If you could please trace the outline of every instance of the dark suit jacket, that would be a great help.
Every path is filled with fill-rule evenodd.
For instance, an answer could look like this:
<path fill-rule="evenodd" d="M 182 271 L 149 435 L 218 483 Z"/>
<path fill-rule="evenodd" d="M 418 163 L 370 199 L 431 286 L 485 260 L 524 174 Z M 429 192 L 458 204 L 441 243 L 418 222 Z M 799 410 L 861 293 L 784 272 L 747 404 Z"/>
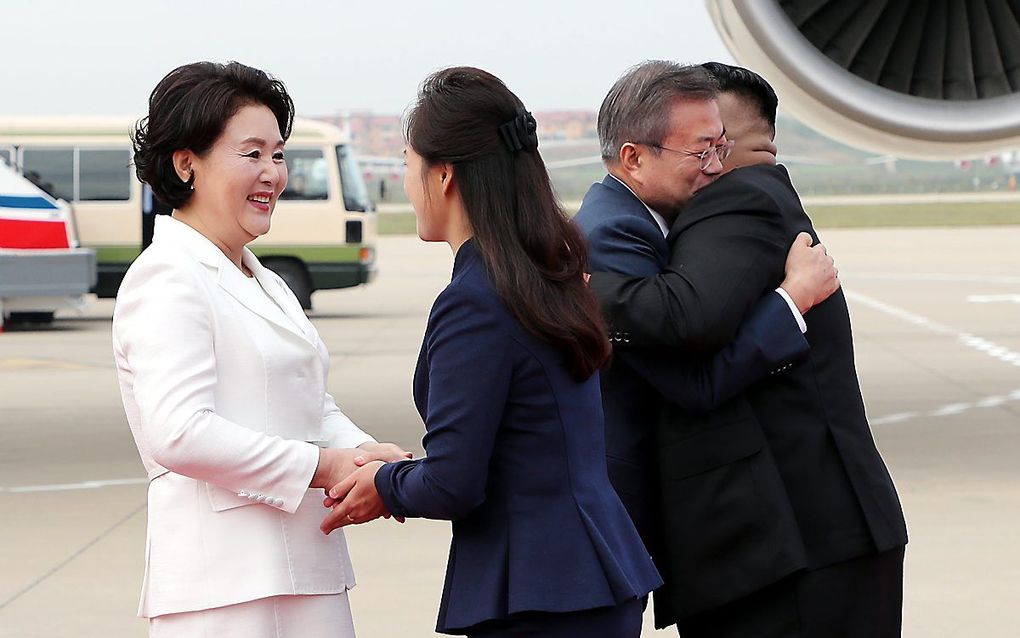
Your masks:
<path fill-rule="evenodd" d="M 655 559 L 664 559 L 660 496 L 659 448 L 656 432 L 666 396 L 694 415 L 722 405 L 752 384 L 803 353 L 806 342 L 784 300 L 776 293 L 765 295 L 736 332 L 734 340 L 713 356 L 695 357 L 661 349 L 618 348 L 630 340 L 625 333 L 613 330 L 614 360 L 602 376 L 603 403 L 606 415 L 606 439 L 610 477 Z M 647 276 L 659 273 L 668 264 L 668 246 L 661 231 L 643 203 L 613 177 L 609 176 L 591 187 L 575 219 L 589 238 L 589 270 Z"/>
<path fill-rule="evenodd" d="M 414 399 L 428 430 L 423 440 L 427 458 L 382 466 L 375 479 L 379 493 L 392 515 L 453 520 L 453 537 L 437 630 L 454 633 L 482 622 L 524 611 L 565 612 L 618 604 L 647 594 L 662 582 L 607 476 L 598 374 L 581 383 L 572 378 L 559 350 L 527 333 L 506 308 L 492 286 L 473 239 L 457 252 L 452 282 L 437 298 L 430 316 L 414 380 Z"/>
<path fill-rule="evenodd" d="M 855 370 L 851 329 L 845 298 L 840 290 L 806 315 L 811 353 L 716 411 L 698 418 L 674 405 L 667 408 L 658 434 L 663 456 L 662 481 L 668 559 L 658 562 L 668 585 L 656 595 L 657 613 L 677 619 L 726 602 L 772 583 L 799 566 L 817 567 L 906 544 L 905 524 L 894 486 L 874 443 L 867 421 Z M 732 171 L 698 193 L 680 215 L 670 233 L 671 255 L 668 267 L 658 276 L 640 279 L 593 273 L 591 284 L 614 331 L 626 334 L 630 344 L 678 347 L 690 351 L 711 351 L 729 340 L 757 300 L 782 280 L 788 248 L 799 231 L 815 232 L 783 167 L 755 166 Z"/>

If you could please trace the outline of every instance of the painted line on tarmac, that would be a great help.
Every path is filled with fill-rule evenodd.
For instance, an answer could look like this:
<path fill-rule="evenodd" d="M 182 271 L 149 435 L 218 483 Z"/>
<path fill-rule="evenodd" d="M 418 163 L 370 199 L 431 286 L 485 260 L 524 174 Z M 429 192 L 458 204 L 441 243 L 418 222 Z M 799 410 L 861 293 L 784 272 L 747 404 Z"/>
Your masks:
<path fill-rule="evenodd" d="M 0 493 L 58 492 L 100 488 L 114 486 L 146 484 L 150 481 L 146 478 L 131 478 L 127 479 L 93 480 L 76 483 L 6 487 L 0 487 Z"/>
<path fill-rule="evenodd" d="M 106 530 L 98 535 L 59 563 L 14 594 L 0 603 L 0 610 L 34 589 L 79 557 L 99 542 L 107 537 L 117 529 L 146 508 L 147 503 L 144 503 L 132 510 Z"/>
<path fill-rule="evenodd" d="M 866 306 L 893 316 L 912 324 L 929 330 L 936 333 L 954 337 L 963 345 L 1008 364 L 1020 367 L 1020 353 L 1003 346 L 998 345 L 986 339 L 934 321 L 928 318 L 859 293 L 848 291 L 844 293 L 847 298 L 861 305 Z"/>
<path fill-rule="evenodd" d="M 1020 294 L 1005 294 L 1001 295 L 971 295 L 967 297 L 967 301 L 971 303 L 1013 303 L 1020 304 Z"/>
<path fill-rule="evenodd" d="M 954 337 L 961 344 L 1005 363 L 1020 367 L 1020 353 L 977 336 L 934 321 L 926 317 L 889 304 L 860 293 L 845 291 L 845 296 L 853 302 L 885 313 L 936 333 Z M 956 415 L 973 409 L 997 407 L 1011 401 L 1020 401 L 1020 390 L 1016 390 L 1008 394 L 992 396 L 973 402 L 960 402 L 947 404 L 928 411 L 915 411 L 896 413 L 869 420 L 872 425 L 887 425 L 899 423 L 923 417 L 940 417 Z"/>
<path fill-rule="evenodd" d="M 872 426 L 879 426 L 896 424 L 922 417 L 935 418 L 960 414 L 974 409 L 998 407 L 1010 402 L 1020 402 L 1020 388 L 1008 394 L 991 396 L 974 402 L 963 402 L 947 404 L 938 408 L 924 412 L 916 411 L 897 413 L 874 419 L 868 419 Z"/>

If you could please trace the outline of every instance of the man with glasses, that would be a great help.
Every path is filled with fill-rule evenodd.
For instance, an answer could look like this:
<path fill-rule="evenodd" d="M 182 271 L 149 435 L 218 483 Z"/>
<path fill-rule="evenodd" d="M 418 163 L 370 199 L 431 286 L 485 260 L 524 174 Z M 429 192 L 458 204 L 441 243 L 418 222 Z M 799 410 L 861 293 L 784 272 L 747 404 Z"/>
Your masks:
<path fill-rule="evenodd" d="M 644 143 L 644 145 L 654 148 L 683 156 L 695 157 L 698 158 L 698 163 L 699 171 L 706 174 L 711 174 L 713 165 L 717 162 L 722 165 L 729 156 L 734 146 L 733 140 L 724 140 L 717 144 L 713 144 L 700 151 L 689 151 L 670 148 L 657 143 Z"/>
<path fill-rule="evenodd" d="M 706 418 L 692 417 L 671 403 L 664 410 L 656 438 L 660 446 L 666 551 L 658 564 L 668 585 L 656 593 L 656 611 L 676 622 L 683 638 L 778 637 L 819 638 L 839 637 L 882 638 L 900 636 L 905 524 L 894 485 L 872 438 L 855 370 L 852 333 L 845 298 L 839 290 L 806 317 L 810 355 L 778 371 Z M 721 167 L 702 160 L 699 166 L 725 174 L 690 198 L 669 231 L 670 259 L 660 274 L 639 278 L 594 272 L 590 279 L 612 330 L 627 335 L 621 353 L 628 347 L 710 352 L 729 340 L 760 296 L 782 277 L 787 242 L 803 231 L 818 239 L 784 167 L 776 164 L 775 127 L 777 97 L 766 81 L 750 70 L 712 62 L 703 66 L 722 88 L 716 102 L 733 147 L 720 152 Z"/>
<path fill-rule="evenodd" d="M 671 522 L 690 513 L 687 494 L 674 495 L 662 477 L 678 465 L 693 469 L 705 459 L 675 460 L 662 446 L 656 431 L 668 398 L 690 414 L 713 410 L 699 423 L 705 428 L 746 418 L 746 403 L 725 402 L 790 361 L 780 346 L 803 337 L 803 312 L 838 288 L 832 262 L 821 247 L 811 248 L 807 236 L 789 251 L 787 278 L 776 291 L 762 294 L 737 331 L 716 349 L 715 357 L 619 350 L 602 377 L 608 467 L 611 479 L 657 564 L 665 570 L 667 595 L 677 580 L 668 571 L 674 547 L 688 542 Z M 655 60 L 634 67 L 618 80 L 605 99 L 597 119 L 603 156 L 609 175 L 591 187 L 575 219 L 589 239 L 589 271 L 642 277 L 658 274 L 668 265 L 670 253 L 666 238 L 670 226 L 693 194 L 715 181 L 733 146 L 726 138 L 716 101 L 717 84 L 704 69 Z M 656 595 L 657 626 L 675 623 L 678 612 L 670 606 L 671 597 Z M 704 503 L 685 524 L 692 530 L 714 515 L 715 503 Z M 791 556 L 778 561 L 784 574 L 801 566 L 799 557 Z M 622 346 L 630 337 L 616 329 L 609 335 L 615 346 Z M 690 374 L 691 367 L 705 362 L 708 372 L 700 377 Z M 772 463 L 767 450 L 755 457 L 754 465 Z M 675 374 L 686 365 L 687 374 Z M 707 459 L 721 456 L 716 450 Z"/>

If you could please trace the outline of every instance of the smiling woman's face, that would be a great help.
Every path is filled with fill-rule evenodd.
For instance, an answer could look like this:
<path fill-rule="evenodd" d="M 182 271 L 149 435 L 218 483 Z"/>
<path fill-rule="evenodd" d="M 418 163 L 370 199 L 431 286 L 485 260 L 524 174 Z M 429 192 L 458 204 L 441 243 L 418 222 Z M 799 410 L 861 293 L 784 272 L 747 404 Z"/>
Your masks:
<path fill-rule="evenodd" d="M 723 92 L 717 98 L 720 113 L 726 132 L 726 137 L 735 143 L 731 154 L 723 164 L 724 172 L 744 166 L 763 164 L 775 165 L 777 149 L 774 143 L 774 133 L 768 123 L 748 100 L 733 92 Z"/>
<path fill-rule="evenodd" d="M 277 120 L 270 109 L 262 105 L 248 105 L 241 108 L 226 124 L 222 133 L 204 157 L 193 157 L 194 183 L 194 195 L 188 206 L 203 211 L 202 222 L 221 240 L 233 245 L 243 245 L 268 232 L 272 213 L 280 194 L 287 184 L 287 166 L 284 160 L 284 144 Z"/>

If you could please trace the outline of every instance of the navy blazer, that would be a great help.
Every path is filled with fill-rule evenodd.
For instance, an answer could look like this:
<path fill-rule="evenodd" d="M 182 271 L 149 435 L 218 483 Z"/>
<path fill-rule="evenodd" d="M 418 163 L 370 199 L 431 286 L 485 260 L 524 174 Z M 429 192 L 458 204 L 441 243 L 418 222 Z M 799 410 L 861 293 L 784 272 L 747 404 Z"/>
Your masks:
<path fill-rule="evenodd" d="M 428 324 L 414 379 L 414 400 L 426 426 L 426 458 L 383 465 L 375 480 L 384 505 L 396 516 L 453 520 L 453 539 L 436 630 L 457 634 L 479 623 L 526 611 L 566 612 L 619 604 L 647 594 L 662 582 L 607 475 L 598 374 L 581 383 L 571 377 L 560 351 L 525 331 L 499 299 L 473 240 L 467 241 L 456 254 L 452 282 L 436 299 Z"/>
<path fill-rule="evenodd" d="M 653 556 L 657 558 L 665 552 L 662 535 L 660 474 L 658 462 L 660 444 L 655 434 L 667 400 L 688 413 L 699 414 L 715 409 L 782 366 L 808 352 L 808 344 L 785 301 L 777 294 L 766 295 L 742 324 L 730 343 L 711 356 L 702 357 L 662 347 L 615 349 L 612 365 L 602 375 L 602 383 L 609 475 Z M 589 269 L 596 283 L 603 272 L 639 277 L 658 275 L 670 262 L 670 249 L 662 231 L 645 206 L 627 187 L 609 174 L 599 183 L 592 184 L 574 220 L 587 235 L 589 246 Z M 610 337 L 616 347 L 632 341 L 629 332 L 611 328 Z"/>

